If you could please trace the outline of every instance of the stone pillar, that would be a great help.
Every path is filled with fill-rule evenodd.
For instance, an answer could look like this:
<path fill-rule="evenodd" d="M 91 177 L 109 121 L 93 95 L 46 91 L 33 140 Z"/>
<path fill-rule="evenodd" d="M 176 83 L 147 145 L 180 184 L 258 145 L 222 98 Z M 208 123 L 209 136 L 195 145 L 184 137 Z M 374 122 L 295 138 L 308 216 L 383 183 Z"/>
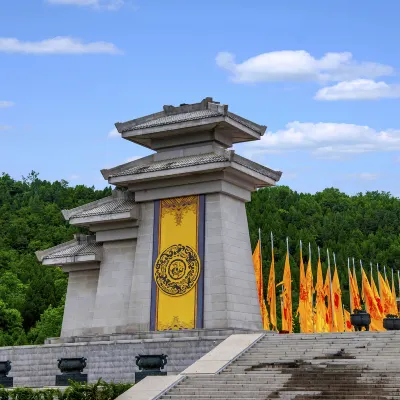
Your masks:
<path fill-rule="evenodd" d="M 136 240 L 125 240 L 123 241 L 103 242 L 103 259 L 101 263 L 92 327 L 94 332 L 99 333 L 111 333 L 115 332 L 115 327 L 126 325 L 127 321 L 128 310 L 136 247 Z"/>
<path fill-rule="evenodd" d="M 245 202 L 222 193 L 206 195 L 205 273 L 204 328 L 229 328 L 262 329 L 262 325 L 258 301 L 254 270 L 251 254 L 252 254 L 245 206 Z"/>
<path fill-rule="evenodd" d="M 98 265 L 94 264 L 95 269 L 73 270 L 69 272 L 68 286 L 67 291 L 61 335 L 62 337 L 79 335 L 84 333 L 91 328 L 97 289 L 99 273 Z"/>
<path fill-rule="evenodd" d="M 132 277 L 130 301 L 128 313 L 128 321 L 129 327 L 136 331 L 149 331 L 150 326 L 151 287 L 153 268 L 152 259 L 153 237 L 154 211 L 154 203 L 151 201 L 140 204 L 141 210 L 141 219 L 138 231 L 138 235 L 134 267 L 134 273 Z"/>

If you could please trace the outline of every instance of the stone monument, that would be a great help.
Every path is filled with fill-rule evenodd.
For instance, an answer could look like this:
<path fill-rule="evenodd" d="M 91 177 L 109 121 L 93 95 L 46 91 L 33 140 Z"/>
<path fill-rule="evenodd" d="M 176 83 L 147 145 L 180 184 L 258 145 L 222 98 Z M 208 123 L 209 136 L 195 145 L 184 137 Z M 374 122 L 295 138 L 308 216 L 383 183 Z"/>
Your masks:
<path fill-rule="evenodd" d="M 206 98 L 199 103 L 163 107 L 163 111 L 116 125 L 122 138 L 153 150 L 153 154 L 131 162 L 101 171 L 105 179 L 116 188 L 110 197 L 62 212 L 69 224 L 87 228 L 91 235 L 78 234 L 71 241 L 36 254 L 43 265 L 60 266 L 69 274 L 68 286 L 61 337 L 156 331 L 205 329 L 233 329 L 256 330 L 262 328 L 255 281 L 245 204 L 257 188 L 273 186 L 282 174 L 240 156 L 230 147 L 237 143 L 259 140 L 267 128 L 228 111 L 228 106 Z"/>

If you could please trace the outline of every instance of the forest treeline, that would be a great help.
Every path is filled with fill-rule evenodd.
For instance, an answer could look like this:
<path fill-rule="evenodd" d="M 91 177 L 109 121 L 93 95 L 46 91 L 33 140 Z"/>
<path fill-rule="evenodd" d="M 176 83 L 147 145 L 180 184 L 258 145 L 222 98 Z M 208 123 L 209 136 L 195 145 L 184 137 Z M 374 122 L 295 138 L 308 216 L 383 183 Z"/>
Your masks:
<path fill-rule="evenodd" d="M 105 197 L 111 193 L 111 189 L 98 190 L 80 185 L 71 188 L 66 181 L 49 182 L 40 179 L 37 173 L 33 172 L 18 182 L 5 173 L 0 176 L 0 346 L 17 345 L 32 343 L 40 344 L 48 337 L 58 336 L 60 332 L 67 284 L 67 275 L 59 268 L 41 266 L 35 257 L 35 251 L 42 250 L 72 239 L 73 235 L 78 229 L 66 223 L 61 213 L 61 209 L 68 209 Z"/>
<path fill-rule="evenodd" d="M 37 173 L 33 172 L 25 178 L 16 181 L 6 174 L 0 175 L 0 346 L 34 343 L 41 344 L 48 337 L 58 336 L 60 332 L 67 284 L 67 275 L 58 268 L 41 266 L 34 255 L 35 251 L 45 249 L 71 239 L 79 229 L 66 223 L 61 213 L 61 209 L 69 209 L 110 195 L 111 189 L 98 190 L 81 185 L 70 187 L 67 181 L 48 182 L 40 179 Z M 317 246 L 321 246 L 321 255 L 326 273 L 326 249 L 336 253 L 338 268 L 342 286 L 344 304 L 348 306 L 347 257 L 354 257 L 357 261 L 361 258 L 368 268 L 370 261 L 396 268 L 400 267 L 400 200 L 387 193 L 373 192 L 349 196 L 336 189 L 327 189 L 314 195 L 297 193 L 286 186 L 258 190 L 253 194 L 251 203 L 247 204 L 248 221 L 253 249 L 258 239 L 258 228 L 262 231 L 264 283 L 267 285 L 271 256 L 270 231 L 274 233 L 276 275 L 278 283 L 282 278 L 284 258 L 286 253 L 286 235 L 289 239 L 293 283 L 294 311 L 297 307 L 299 282 L 299 239 L 304 242 L 303 255 L 306 262 L 308 257 L 308 243 L 311 242 L 314 277 L 316 272 Z"/>

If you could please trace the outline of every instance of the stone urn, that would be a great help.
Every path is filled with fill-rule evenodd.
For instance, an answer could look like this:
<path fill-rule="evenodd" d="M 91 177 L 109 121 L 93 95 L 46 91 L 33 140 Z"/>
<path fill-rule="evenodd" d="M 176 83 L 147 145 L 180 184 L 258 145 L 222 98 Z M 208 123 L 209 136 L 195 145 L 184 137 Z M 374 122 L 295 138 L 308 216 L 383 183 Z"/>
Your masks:
<path fill-rule="evenodd" d="M 400 330 L 400 318 L 394 315 L 387 315 L 386 318 L 383 319 L 383 327 L 387 330 Z"/>
<path fill-rule="evenodd" d="M 87 364 L 86 363 L 87 359 L 83 357 L 77 358 L 64 358 L 58 359 L 58 367 L 63 375 L 56 375 L 56 386 L 68 386 L 70 381 L 74 381 L 78 382 L 83 383 L 87 382 L 87 374 L 82 374 L 83 371 Z"/>
<path fill-rule="evenodd" d="M 11 362 L 12 361 L 9 360 L 5 361 L 0 361 L 0 385 L 4 386 L 5 387 L 13 387 L 13 377 L 9 377 L 7 376 L 8 374 L 11 370 Z"/>
<path fill-rule="evenodd" d="M 135 383 L 136 383 L 143 379 L 147 376 L 156 376 L 167 375 L 167 371 L 161 371 L 167 363 L 167 355 L 162 354 L 160 355 L 140 355 L 136 356 L 136 364 L 139 368 L 140 372 L 135 372 Z"/>
<path fill-rule="evenodd" d="M 369 330 L 369 326 L 371 322 L 371 318 L 369 313 L 363 310 L 354 310 L 354 312 L 350 317 L 351 324 L 355 327 L 355 331 L 360 331 L 364 327 L 368 332 Z"/>
<path fill-rule="evenodd" d="M 11 369 L 11 361 L 7 360 L 8 361 L 0 361 L 0 376 L 7 376 Z"/>

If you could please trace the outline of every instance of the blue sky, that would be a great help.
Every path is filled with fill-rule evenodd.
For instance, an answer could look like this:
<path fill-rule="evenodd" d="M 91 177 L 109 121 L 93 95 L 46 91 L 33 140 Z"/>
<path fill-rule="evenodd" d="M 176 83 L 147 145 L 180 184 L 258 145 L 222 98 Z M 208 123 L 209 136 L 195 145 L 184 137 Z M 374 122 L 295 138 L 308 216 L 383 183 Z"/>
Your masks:
<path fill-rule="evenodd" d="M 236 146 L 237 152 L 284 173 L 281 182 L 299 191 L 313 192 L 334 186 L 348 193 L 370 190 L 384 190 L 400 197 L 400 123 L 397 112 L 400 102 L 399 1 L 351 1 L 231 1 L 51 0 L 1 0 L 0 6 L 0 169 L 17 179 L 35 169 L 43 179 L 53 180 L 66 179 L 73 185 L 82 183 L 102 188 L 106 183 L 98 170 L 149 154 L 146 150 L 110 134 L 114 124 L 162 110 L 162 105 L 196 102 L 208 96 L 228 105 L 230 110 L 269 128 L 261 143 Z"/>

